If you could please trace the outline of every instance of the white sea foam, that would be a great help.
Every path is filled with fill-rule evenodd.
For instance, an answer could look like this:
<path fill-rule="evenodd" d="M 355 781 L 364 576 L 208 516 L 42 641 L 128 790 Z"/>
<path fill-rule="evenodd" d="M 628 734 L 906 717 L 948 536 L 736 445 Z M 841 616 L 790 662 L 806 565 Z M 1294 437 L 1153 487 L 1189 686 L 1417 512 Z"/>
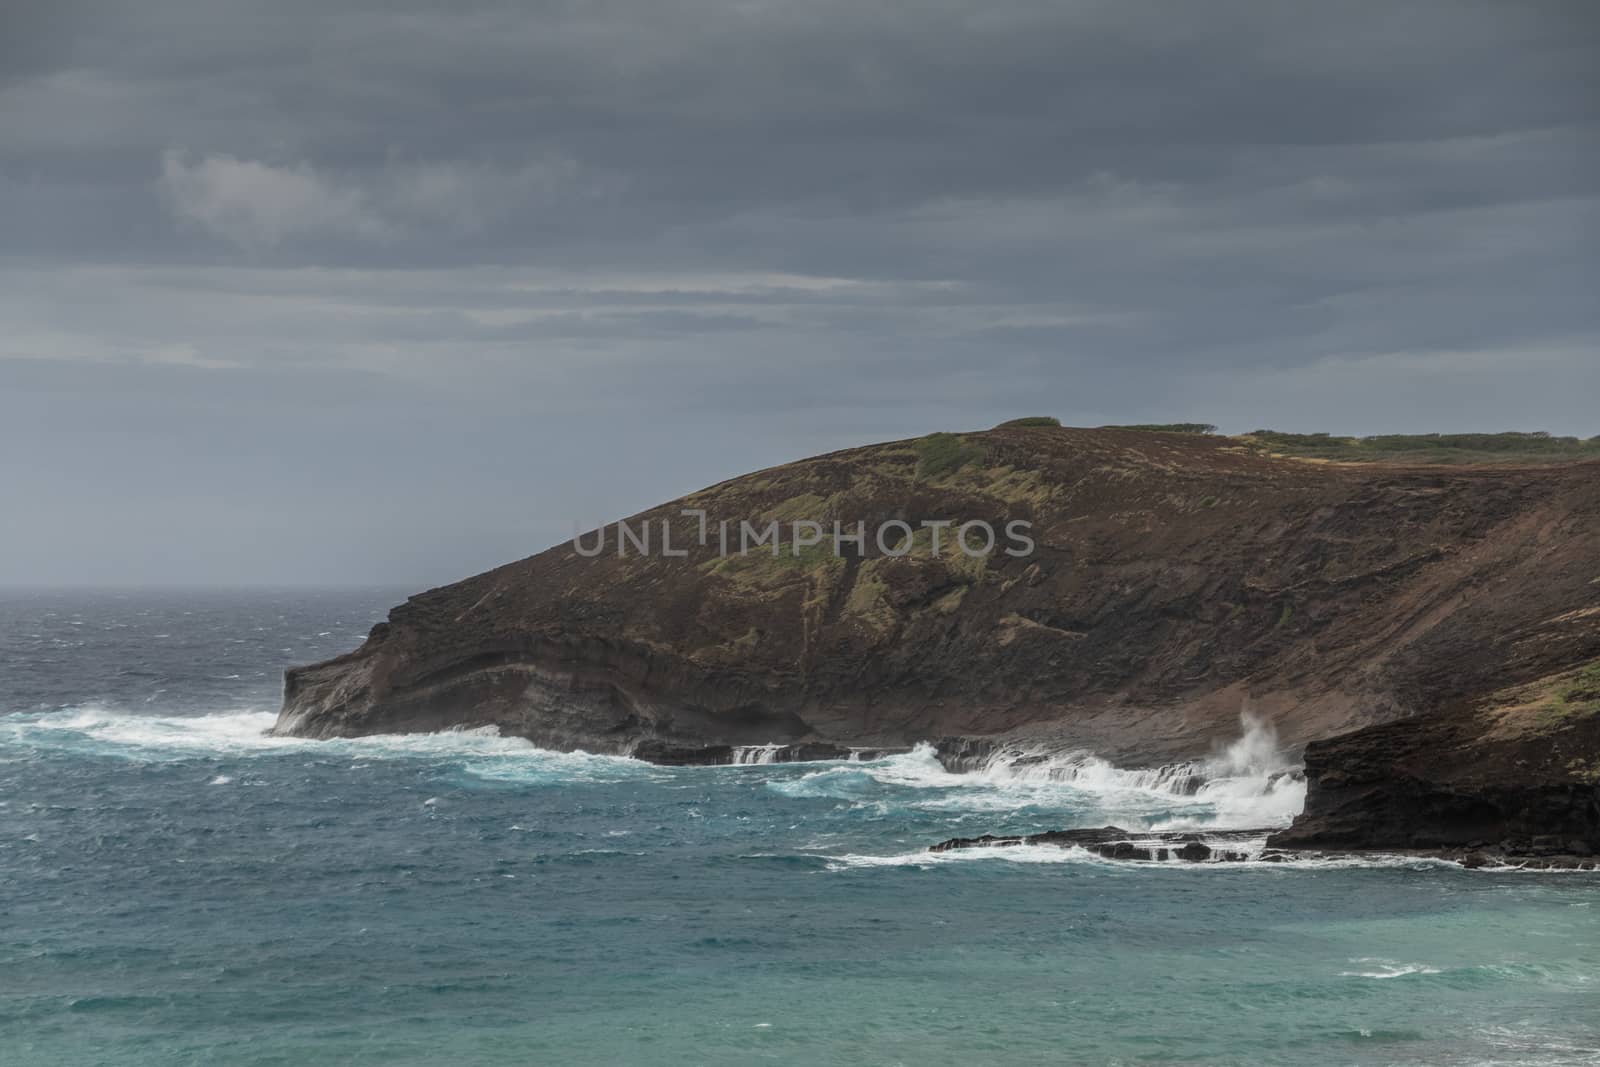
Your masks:
<path fill-rule="evenodd" d="M 1390 979 L 1414 974 L 1431 975 L 1443 973 L 1442 969 L 1425 964 L 1413 963 L 1404 963 L 1378 958 L 1360 958 L 1349 961 L 1364 968 L 1360 970 L 1339 972 L 1341 977 L 1359 977 L 1377 979 Z"/>
<path fill-rule="evenodd" d="M 1085 862 L 1100 859 L 1083 849 L 1036 845 L 1019 845 L 1010 847 L 961 849 L 935 853 L 924 850 L 884 856 L 848 854 L 828 858 L 826 869 L 835 871 L 862 868 L 897 867 L 912 867 L 926 869 L 942 866 L 987 861 L 1021 864 L 1055 864 Z"/>
<path fill-rule="evenodd" d="M 1011 846 L 955 849 L 936 853 L 924 850 L 888 855 L 847 854 L 828 858 L 826 869 L 836 871 L 865 868 L 902 867 L 929 869 L 949 865 L 989 862 L 1020 864 L 1079 864 L 1156 871 L 1296 871 L 1352 869 L 1462 869 L 1452 861 L 1395 854 L 1373 854 L 1326 856 L 1305 855 L 1269 862 L 1253 858 L 1241 861 L 1210 861 L 1194 863 L 1171 859 L 1164 861 L 1111 859 L 1078 846 L 1015 845 Z M 1264 838 L 1251 842 L 1215 842 L 1214 847 L 1259 856 Z"/>
<path fill-rule="evenodd" d="M 1000 750 L 972 772 L 954 773 L 942 766 L 930 744 L 876 761 L 835 761 L 797 775 L 794 767 L 774 767 L 767 788 L 793 798 L 833 798 L 886 814 L 906 809 L 977 816 L 1033 810 L 1151 829 L 1268 827 L 1287 823 L 1303 804 L 1304 782 L 1288 768 L 1268 727 L 1247 721 L 1239 738 L 1209 759 L 1146 769 L 1124 769 L 1086 752 L 1044 752 L 1018 747 Z M 455 763 L 466 776 L 488 783 L 514 785 L 654 779 L 697 773 L 691 768 L 668 770 L 623 757 L 542 750 L 524 739 L 499 736 L 493 728 L 318 741 L 270 734 L 276 714 L 251 707 L 205 715 L 150 715 L 92 704 L 50 712 L 0 717 L 0 749 L 66 748 L 152 762 L 199 758 L 247 758 L 298 752 L 352 760 L 355 768 L 388 759 L 431 758 Z M 740 748 L 737 758 L 747 764 L 769 765 L 780 745 Z"/>
<path fill-rule="evenodd" d="M 1126 769 L 1086 751 L 1050 752 L 1024 745 L 1002 747 L 969 772 L 950 772 L 940 763 L 931 744 L 919 744 L 911 752 L 876 761 L 833 765 L 793 778 L 772 781 L 770 789 L 794 798 L 832 798 L 868 805 L 903 806 L 928 811 L 1013 812 L 1025 809 L 1095 812 L 1102 821 L 1162 830 L 1221 828 L 1268 828 L 1287 825 L 1304 806 L 1305 783 L 1296 766 L 1284 756 L 1269 725 L 1245 717 L 1239 737 L 1212 757 L 1150 768 Z"/>
<path fill-rule="evenodd" d="M 237 756 L 266 751 L 279 751 L 310 743 L 297 739 L 271 737 L 265 733 L 277 718 L 272 712 L 247 709 L 197 716 L 163 716 L 128 712 L 92 704 L 46 713 L 0 717 L 0 741 L 5 747 L 94 749 L 150 760 L 186 758 L 195 755 Z"/>
<path fill-rule="evenodd" d="M 490 781 L 510 783 L 617 780 L 648 775 L 654 768 L 626 757 L 559 752 L 538 748 L 523 738 L 502 737 L 493 727 L 418 734 L 377 735 L 358 738 L 319 740 L 273 735 L 269 732 L 277 717 L 274 712 L 246 709 L 202 715 L 155 715 L 132 713 L 94 704 L 56 711 L 0 717 L 0 748 L 77 750 L 152 762 L 211 757 L 235 759 L 301 753 L 352 759 L 358 765 L 374 760 L 431 758 L 458 762 L 468 775 Z M 221 775 L 210 784 L 224 784 L 232 778 Z"/>
<path fill-rule="evenodd" d="M 1241 715 L 1241 735 L 1212 757 L 1148 768 L 1124 769 L 1088 752 L 1049 754 L 1026 748 L 1003 749 L 988 759 L 979 774 L 996 783 L 1058 783 L 1124 803 L 1142 796 L 1176 800 L 1195 809 L 1151 824 L 1151 829 L 1237 828 L 1286 826 L 1304 807 L 1305 783 L 1298 767 L 1284 755 L 1270 724 L 1248 715 Z"/>

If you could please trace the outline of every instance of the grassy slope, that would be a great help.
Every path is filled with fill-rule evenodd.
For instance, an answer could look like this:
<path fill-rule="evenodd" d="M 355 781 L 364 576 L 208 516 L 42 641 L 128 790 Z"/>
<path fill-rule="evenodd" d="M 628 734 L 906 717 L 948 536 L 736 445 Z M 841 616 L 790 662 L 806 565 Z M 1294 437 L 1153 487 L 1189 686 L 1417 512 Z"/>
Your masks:
<path fill-rule="evenodd" d="M 1542 463 L 1600 459 L 1600 438 L 1559 437 L 1540 432 L 1527 433 L 1386 435 L 1365 437 L 1338 437 L 1326 434 L 1294 434 L 1261 429 L 1238 439 L 1270 453 L 1306 458 L 1350 462 L 1386 461 L 1440 463 Z"/>
<path fill-rule="evenodd" d="M 1319 433 L 1292 433 L 1263 429 L 1232 438 L 1248 447 L 1269 455 L 1339 462 L 1380 462 L 1470 464 L 1497 463 L 1553 463 L 1600 459 L 1600 436 L 1585 438 L 1553 436 L 1545 431 L 1455 434 L 1409 434 L 1356 437 Z M 1177 423 L 1108 427 L 1175 433 L 1213 434 L 1215 426 L 1195 423 Z"/>

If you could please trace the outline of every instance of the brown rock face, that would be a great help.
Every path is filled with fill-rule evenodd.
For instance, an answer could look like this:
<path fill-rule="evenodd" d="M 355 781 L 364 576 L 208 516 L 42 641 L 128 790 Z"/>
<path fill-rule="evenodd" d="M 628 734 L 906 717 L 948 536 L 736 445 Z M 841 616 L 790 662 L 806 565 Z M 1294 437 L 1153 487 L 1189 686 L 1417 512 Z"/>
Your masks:
<path fill-rule="evenodd" d="M 1118 430 L 1009 427 L 836 452 L 728 481 L 628 520 L 633 531 L 652 523 L 652 553 L 619 552 L 613 526 L 601 554 L 589 559 L 568 544 L 407 600 L 350 655 L 288 672 L 278 732 L 320 737 L 491 725 L 549 747 L 628 753 L 746 745 L 900 746 L 937 736 L 1011 734 L 1145 764 L 1196 754 L 1232 732 L 1244 706 L 1272 722 L 1291 746 L 1389 720 L 1477 706 L 1488 695 L 1600 656 L 1600 463 L 1539 467 L 1438 467 L 1323 464 L 1258 455 L 1228 438 Z M 949 546 L 936 558 L 923 531 L 906 557 L 887 556 L 871 533 L 890 519 L 1031 523 L 1032 555 L 967 558 Z M 794 553 L 787 524 L 803 520 L 868 528 L 863 554 L 828 544 Z M 781 556 L 764 546 L 738 556 L 738 523 L 785 523 Z M 682 558 L 661 555 L 659 524 L 666 519 Z M 718 523 L 732 527 L 731 555 L 719 556 Z M 707 512 L 707 544 L 684 507 Z"/>

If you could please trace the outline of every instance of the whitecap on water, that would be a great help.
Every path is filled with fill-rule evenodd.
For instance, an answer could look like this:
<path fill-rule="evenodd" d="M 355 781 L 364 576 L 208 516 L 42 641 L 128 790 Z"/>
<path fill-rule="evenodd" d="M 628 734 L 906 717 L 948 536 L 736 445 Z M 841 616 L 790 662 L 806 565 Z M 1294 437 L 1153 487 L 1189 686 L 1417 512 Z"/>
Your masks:
<path fill-rule="evenodd" d="M 1419 963 L 1403 963 L 1390 960 L 1373 958 L 1359 958 L 1350 962 L 1365 969 L 1339 972 L 1341 977 L 1359 977 L 1377 979 L 1390 979 L 1413 974 L 1431 975 L 1443 973 L 1442 969 Z"/>

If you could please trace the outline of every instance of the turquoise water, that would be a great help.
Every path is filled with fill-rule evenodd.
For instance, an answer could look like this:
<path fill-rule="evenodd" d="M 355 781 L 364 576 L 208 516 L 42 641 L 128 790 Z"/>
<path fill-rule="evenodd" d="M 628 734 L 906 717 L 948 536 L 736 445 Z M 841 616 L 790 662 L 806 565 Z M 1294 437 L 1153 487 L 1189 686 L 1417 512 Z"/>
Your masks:
<path fill-rule="evenodd" d="M 348 648 L 396 596 L 367 594 L 9 594 L 0 607 L 0 1063 L 598 1063 L 820 1064 L 1115 1063 L 1544 1064 L 1600 1062 L 1600 878 L 1588 873 L 1476 872 L 1416 861 L 1178 866 L 1127 865 L 1047 848 L 928 855 L 923 847 L 951 836 L 1089 825 L 1227 822 L 1226 804 L 1131 787 L 1114 774 L 1063 782 L 1012 775 L 950 776 L 923 752 L 871 763 L 664 769 L 615 758 L 545 753 L 516 740 L 469 734 L 315 742 L 267 738 L 280 667 Z"/>

